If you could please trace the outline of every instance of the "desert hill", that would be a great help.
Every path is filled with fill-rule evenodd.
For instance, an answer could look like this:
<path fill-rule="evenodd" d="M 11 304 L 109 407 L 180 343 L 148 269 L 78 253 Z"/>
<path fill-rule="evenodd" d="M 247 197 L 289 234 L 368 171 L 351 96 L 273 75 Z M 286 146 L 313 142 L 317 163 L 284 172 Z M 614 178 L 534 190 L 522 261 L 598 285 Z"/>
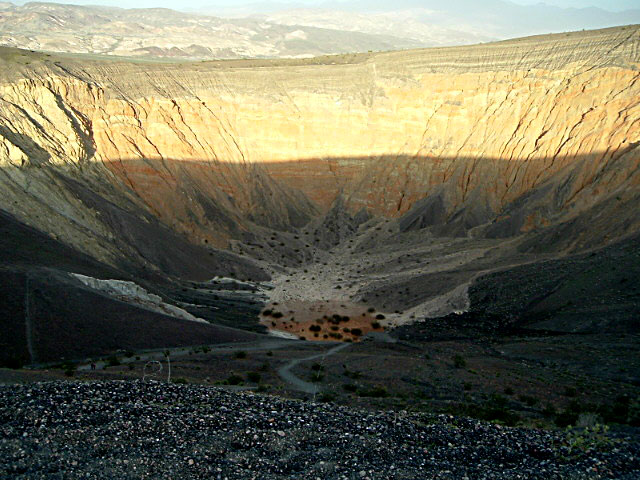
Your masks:
<path fill-rule="evenodd" d="M 331 53 L 409 48 L 431 45 L 423 41 L 382 32 L 378 34 L 310 26 L 286 25 L 255 18 L 228 19 L 182 12 L 165 8 L 141 8 L 125 9 L 109 7 L 72 5 L 40 2 L 29 2 L 23 5 L 0 4 L 0 45 L 38 50 L 176 60 L 239 58 L 307 57 Z"/>

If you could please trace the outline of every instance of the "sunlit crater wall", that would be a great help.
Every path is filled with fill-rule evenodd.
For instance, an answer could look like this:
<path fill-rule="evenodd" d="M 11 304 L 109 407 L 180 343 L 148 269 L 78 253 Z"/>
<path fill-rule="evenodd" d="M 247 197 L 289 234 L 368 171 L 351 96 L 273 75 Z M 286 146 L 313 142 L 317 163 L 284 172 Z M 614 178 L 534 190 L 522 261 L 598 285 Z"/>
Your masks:
<path fill-rule="evenodd" d="M 258 199 L 246 190 L 256 176 L 256 166 L 277 180 L 281 188 L 297 187 L 321 209 L 327 209 L 340 193 L 354 212 L 363 207 L 378 215 L 399 216 L 408 212 L 420 198 L 438 194 L 448 215 L 475 208 L 476 224 L 498 214 L 504 206 L 571 168 L 571 180 L 555 210 L 592 203 L 626 185 L 638 185 L 638 142 L 640 138 L 639 27 L 630 27 L 517 40 L 478 46 L 355 56 L 336 60 L 335 65 L 268 66 L 197 64 L 164 65 L 66 61 L 58 64 L 43 62 L 6 74 L 1 86 L 4 129 L 0 131 L 0 162 L 17 167 L 38 162 L 66 164 L 102 163 L 167 223 L 188 211 L 204 214 L 189 208 L 183 182 L 189 182 L 218 202 L 231 201 L 241 215 L 254 210 Z M 199 225 L 178 223 L 175 228 L 198 236 Z M 550 222 L 546 218 L 529 218 L 523 230 Z"/>

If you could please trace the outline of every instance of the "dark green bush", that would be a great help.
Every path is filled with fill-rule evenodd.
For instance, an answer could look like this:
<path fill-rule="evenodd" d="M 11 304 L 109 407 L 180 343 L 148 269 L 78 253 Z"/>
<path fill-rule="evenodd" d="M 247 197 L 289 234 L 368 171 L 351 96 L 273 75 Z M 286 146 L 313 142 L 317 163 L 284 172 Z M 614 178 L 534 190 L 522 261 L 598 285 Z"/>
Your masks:
<path fill-rule="evenodd" d="M 336 397 L 335 396 L 335 395 L 329 392 L 323 392 L 318 398 L 319 401 L 325 403 L 329 403 L 334 401 Z"/>
<path fill-rule="evenodd" d="M 108 366 L 117 366 L 121 365 L 121 363 L 119 359 L 115 356 L 111 356 L 107 358 L 106 362 Z"/>
<path fill-rule="evenodd" d="M 243 383 L 243 378 L 240 376 L 235 374 L 231 374 L 226 380 L 227 384 L 232 385 L 239 385 Z"/>
<path fill-rule="evenodd" d="M 462 368 L 466 367 L 466 361 L 461 355 L 457 354 L 454 357 L 454 366 L 457 368 Z"/>

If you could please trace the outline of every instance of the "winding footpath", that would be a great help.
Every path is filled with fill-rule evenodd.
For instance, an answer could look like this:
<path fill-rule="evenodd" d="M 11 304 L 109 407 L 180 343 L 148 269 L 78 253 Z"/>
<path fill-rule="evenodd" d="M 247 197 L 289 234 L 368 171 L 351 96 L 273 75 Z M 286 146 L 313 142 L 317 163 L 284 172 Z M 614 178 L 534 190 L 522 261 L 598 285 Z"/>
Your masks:
<path fill-rule="evenodd" d="M 322 353 L 292 360 L 284 366 L 279 368 L 277 371 L 279 375 L 285 382 L 291 384 L 296 390 L 315 395 L 321 390 L 316 384 L 304 381 L 291 372 L 294 367 L 301 363 L 322 358 L 323 360 L 327 357 L 332 355 L 350 346 L 350 343 L 342 343 Z"/>

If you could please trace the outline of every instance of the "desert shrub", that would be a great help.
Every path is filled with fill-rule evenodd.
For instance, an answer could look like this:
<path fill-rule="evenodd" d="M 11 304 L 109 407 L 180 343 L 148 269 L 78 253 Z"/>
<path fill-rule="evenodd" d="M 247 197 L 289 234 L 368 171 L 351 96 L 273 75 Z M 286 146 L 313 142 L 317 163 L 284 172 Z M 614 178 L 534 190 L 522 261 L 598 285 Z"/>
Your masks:
<path fill-rule="evenodd" d="M 106 359 L 107 366 L 117 366 L 121 365 L 121 363 L 119 359 L 115 356 L 111 356 Z"/>
<path fill-rule="evenodd" d="M 371 327 L 374 329 L 379 329 L 381 328 L 381 324 L 379 322 L 375 321 L 374 321 L 372 322 L 371 323 Z"/>
<path fill-rule="evenodd" d="M 565 428 L 571 425 L 575 425 L 578 419 L 581 412 L 581 407 L 579 403 L 574 400 L 569 403 L 562 412 L 558 413 L 555 418 L 554 422 L 558 427 Z"/>
<path fill-rule="evenodd" d="M 261 379 L 261 375 L 257 372 L 248 372 L 247 374 L 247 378 L 250 382 L 254 383 L 258 383 Z"/>
<path fill-rule="evenodd" d="M 247 357 L 247 352 L 243 351 L 238 351 L 234 353 L 234 358 L 237 359 L 246 359 Z"/>
<path fill-rule="evenodd" d="M 454 366 L 457 368 L 462 368 L 466 367 L 466 361 L 461 355 L 457 354 L 454 357 L 453 362 L 454 360 Z"/>
<path fill-rule="evenodd" d="M 265 309 L 262 313 L 263 316 L 271 316 L 273 312 L 273 310 L 269 309 Z"/>
<path fill-rule="evenodd" d="M 348 384 L 343 384 L 342 387 L 345 391 L 352 393 L 356 392 L 357 390 L 357 386 L 354 384 L 346 383 Z"/>
<path fill-rule="evenodd" d="M 226 381 L 228 385 L 240 385 L 243 383 L 243 379 L 240 375 L 234 374 L 233 374 L 228 377 Z"/>
<path fill-rule="evenodd" d="M 521 418 L 507 407 L 507 399 L 499 394 L 493 394 L 489 402 L 477 409 L 473 416 L 484 420 L 498 422 L 511 426 L 516 425 Z"/>
<path fill-rule="evenodd" d="M 371 307 L 366 310 L 370 313 L 371 313 L 375 312 L 375 308 Z"/>
<path fill-rule="evenodd" d="M 556 410 L 553 404 L 549 403 L 548 402 L 542 411 L 542 414 L 546 417 L 554 417 L 556 414 Z"/>
<path fill-rule="evenodd" d="M 271 357 L 272 355 L 273 357 L 273 353 L 272 351 L 268 351 L 266 354 L 266 355 Z"/>
<path fill-rule="evenodd" d="M 640 426 L 640 404 L 637 400 L 633 401 L 626 395 L 621 395 L 616 398 L 613 404 L 607 404 L 599 406 L 595 409 L 605 422 L 612 423 L 626 424 L 634 426 Z"/>
<path fill-rule="evenodd" d="M 584 453 L 594 449 L 600 450 L 611 445 L 614 441 L 608 436 L 609 426 L 599 424 L 595 424 L 583 428 L 570 430 L 567 434 L 565 443 L 570 455 Z"/>
<path fill-rule="evenodd" d="M 278 319 L 278 318 L 282 318 L 284 316 L 282 312 L 276 311 L 277 312 L 273 312 L 272 317 Z"/>
<path fill-rule="evenodd" d="M 310 331 L 315 332 L 319 332 L 321 331 L 321 327 L 318 325 L 311 325 L 309 328 Z"/>
<path fill-rule="evenodd" d="M 355 336 L 359 336 L 362 335 L 363 332 L 362 331 L 360 328 L 354 328 L 352 329 L 351 330 L 351 334 Z"/>
<path fill-rule="evenodd" d="M 210 347 L 206 346 L 202 346 L 201 350 L 203 354 L 204 353 L 207 353 L 211 351 Z"/>
<path fill-rule="evenodd" d="M 172 383 L 179 384 L 188 384 L 188 380 L 182 377 L 178 377 L 173 379 L 172 378 Z"/>
<path fill-rule="evenodd" d="M 325 403 L 329 403 L 334 401 L 336 397 L 333 393 L 327 392 L 323 392 L 318 398 L 319 401 Z"/>

